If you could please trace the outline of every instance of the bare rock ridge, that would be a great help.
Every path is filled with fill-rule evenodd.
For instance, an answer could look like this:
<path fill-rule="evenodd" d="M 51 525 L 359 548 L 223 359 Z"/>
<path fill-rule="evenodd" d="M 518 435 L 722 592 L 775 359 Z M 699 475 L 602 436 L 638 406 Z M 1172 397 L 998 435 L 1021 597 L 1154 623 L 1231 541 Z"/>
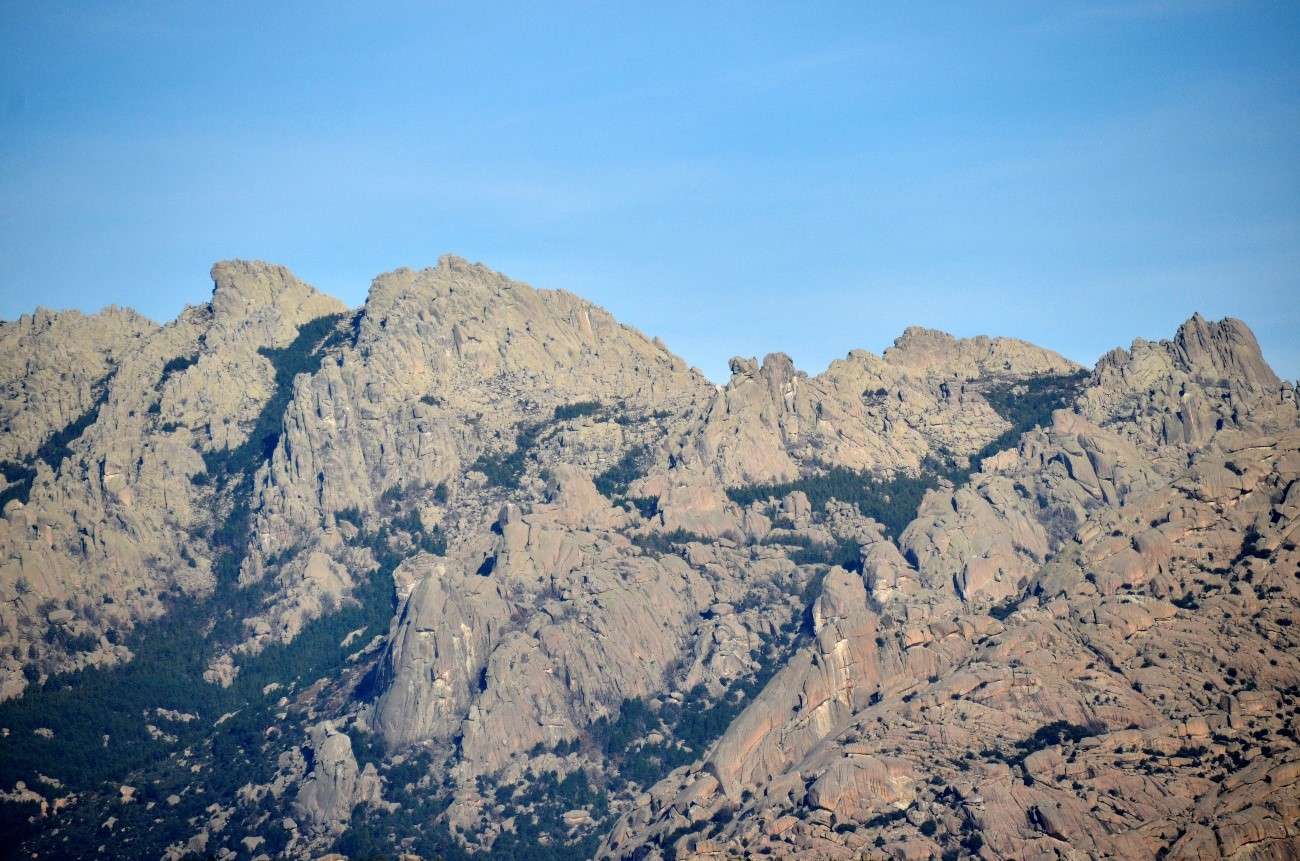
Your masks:
<path fill-rule="evenodd" d="M 1245 324 L 1192 317 L 1167 341 L 1139 341 L 1105 355 L 1091 372 L 1027 342 L 909 328 L 880 357 L 859 349 L 811 377 L 783 354 L 732 359 L 730 381 L 715 387 L 664 347 L 574 295 L 532 288 L 451 255 L 432 268 L 381 274 L 354 312 L 279 267 L 235 260 L 214 266 L 212 299 L 160 327 L 118 308 L 93 316 L 43 311 L 0 326 L 5 507 L 0 529 L 0 758 L 0 810 L 15 810 L 15 846 L 45 858 L 90 844 L 105 858 L 446 857 L 667 858 L 1291 858 L 1300 853 L 1300 550 L 1300 417 L 1296 389 L 1274 375 Z"/>
<path fill-rule="evenodd" d="M 1009 427 L 978 393 L 981 385 L 997 380 L 1077 372 L 1081 368 L 1055 353 L 1012 339 L 984 337 L 960 340 L 941 332 L 910 327 L 881 358 L 857 349 L 813 379 L 796 370 L 788 355 L 769 354 L 760 365 L 751 359 L 732 359 L 732 376 L 677 459 L 715 473 L 725 485 L 789 480 L 814 463 L 827 463 L 860 470 L 915 472 L 927 458 L 970 455 Z"/>
<path fill-rule="evenodd" d="M 1012 373 L 1023 375 L 1070 373 L 1079 367 L 1055 353 L 1018 339 L 980 336 L 967 339 L 957 339 L 945 332 L 910 326 L 882 355 L 891 364 L 919 371 L 927 371 L 964 380 L 973 380 L 984 376 Z"/>

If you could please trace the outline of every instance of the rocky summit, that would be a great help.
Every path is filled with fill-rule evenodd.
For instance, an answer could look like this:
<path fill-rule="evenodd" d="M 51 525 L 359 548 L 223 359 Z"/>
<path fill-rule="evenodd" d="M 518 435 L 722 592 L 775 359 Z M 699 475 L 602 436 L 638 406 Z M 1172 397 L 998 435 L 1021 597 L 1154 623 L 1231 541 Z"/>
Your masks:
<path fill-rule="evenodd" d="M 447 256 L 433 268 L 378 276 L 362 308 L 350 309 L 275 265 L 234 260 L 214 266 L 212 298 L 161 326 L 119 307 L 91 315 L 41 309 L 0 327 L 0 857 L 32 859 L 732 859 L 1300 859 L 1300 390 L 1273 374 L 1244 323 L 1193 316 L 1168 338 L 1114 349 L 1089 369 L 1024 341 L 909 328 L 880 356 L 858 349 L 811 377 L 782 354 L 736 359 L 720 387 L 653 340 L 577 296 L 522 285 L 482 265 Z"/>

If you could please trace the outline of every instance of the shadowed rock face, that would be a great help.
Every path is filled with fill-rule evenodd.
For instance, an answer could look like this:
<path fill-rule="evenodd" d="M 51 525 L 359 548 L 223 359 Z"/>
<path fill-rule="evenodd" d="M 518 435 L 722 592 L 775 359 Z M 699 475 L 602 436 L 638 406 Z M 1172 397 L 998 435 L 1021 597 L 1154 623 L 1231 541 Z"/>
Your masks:
<path fill-rule="evenodd" d="M 178 789 L 158 801 L 186 823 L 181 836 L 160 815 L 105 829 L 120 792 L 87 788 L 57 823 L 68 834 L 82 815 L 111 858 L 201 853 L 314 858 L 334 848 L 443 855 L 466 846 L 529 857 L 543 851 L 614 858 L 758 857 L 1288 858 L 1297 848 L 1300 570 L 1300 428 L 1296 392 L 1272 374 L 1244 323 L 1191 318 L 1172 338 L 1105 355 L 1090 375 L 1056 354 L 1020 341 L 909 329 L 880 357 L 858 350 L 811 378 L 783 354 L 733 359 L 728 383 L 715 387 L 662 346 L 573 295 L 532 289 L 478 264 L 446 256 L 433 268 L 378 276 L 363 307 L 351 312 L 277 266 L 236 261 L 213 267 L 213 298 L 162 327 L 115 308 L 94 317 L 44 312 L 1 326 L 7 503 L 0 526 L 0 694 L 11 698 L 56 670 L 131 660 L 124 634 L 189 595 L 208 643 L 195 684 L 238 693 L 252 672 L 259 686 L 222 714 L 200 714 L 207 735 L 186 741 L 151 723 L 158 759 L 130 779 Z M 812 485 L 828 470 L 930 482 L 907 528 L 888 532 L 853 503 L 818 497 Z M 215 741 L 237 724 L 248 776 L 212 799 Z M 1062 408 L 1028 422 L 1007 409 L 1055 379 L 1067 381 Z M 35 773 L 20 787 L 0 786 L 0 803 L 69 803 Z M 747 487 L 798 480 L 804 488 L 742 505 Z M 358 619 L 337 636 L 319 634 L 336 618 Z"/>

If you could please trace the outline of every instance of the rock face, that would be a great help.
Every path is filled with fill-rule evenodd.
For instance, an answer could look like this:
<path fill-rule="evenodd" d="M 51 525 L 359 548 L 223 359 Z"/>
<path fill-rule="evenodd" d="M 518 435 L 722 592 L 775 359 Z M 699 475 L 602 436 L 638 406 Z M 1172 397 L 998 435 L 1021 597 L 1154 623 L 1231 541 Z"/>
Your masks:
<path fill-rule="evenodd" d="M 90 317 L 74 311 L 57 313 L 39 307 L 33 314 L 22 316 L 18 321 L 0 323 L 0 426 L 5 430 L 0 437 L 0 459 L 17 463 L 34 458 L 40 448 L 54 433 L 89 413 L 112 372 L 143 340 L 156 333 L 158 327 L 132 311 L 112 307 Z"/>
<path fill-rule="evenodd" d="M 430 737 L 449 738 L 457 731 L 469 708 L 472 694 L 477 692 L 493 645 L 499 642 L 510 613 L 497 580 L 460 573 L 453 576 L 440 567 L 429 571 L 416 585 L 398 616 L 384 660 L 383 694 L 378 701 L 374 728 L 395 748 Z"/>
<path fill-rule="evenodd" d="M 274 391 L 275 373 L 263 351 L 288 347 L 306 322 L 344 310 L 342 305 L 298 281 L 284 268 L 236 261 L 214 266 L 212 302 L 185 310 L 174 323 L 157 329 L 134 314 L 110 309 L 95 319 L 39 313 L 14 325 L 21 355 L 33 341 L 31 361 L 6 386 L 9 391 L 43 393 L 8 402 L 9 425 L 36 430 L 80 409 L 88 397 L 98 404 L 83 427 L 74 420 L 58 433 L 59 455 L 53 465 L 39 458 L 29 462 L 36 475 L 24 504 L 8 503 L 0 526 L 0 611 L 5 649 L 1 693 L 11 696 L 23 688 L 22 665 L 51 670 L 123 656 L 115 635 L 162 611 L 160 596 L 173 589 L 195 594 L 212 588 L 214 549 L 197 533 L 214 520 L 212 491 L 193 484 L 192 477 L 204 471 L 204 457 L 240 448 Z M 68 390 L 45 384 L 60 364 L 85 352 L 89 357 L 81 372 L 57 371 Z M 7 443 L 20 458 L 33 443 Z M 59 360 L 69 341 L 82 342 Z"/>
<path fill-rule="evenodd" d="M 327 721 L 312 728 L 310 735 L 310 748 L 314 760 L 312 769 L 303 782 L 293 805 L 294 812 L 310 827 L 318 830 L 341 829 L 341 825 L 348 821 L 354 808 L 361 803 L 377 803 L 381 801 L 379 775 L 371 763 L 360 769 L 353 754 L 350 738 Z"/>
<path fill-rule="evenodd" d="M 1253 335 L 1240 321 L 1228 319 L 1212 324 L 1197 315 L 1181 326 L 1173 340 L 1155 343 L 1136 340 L 1128 351 L 1116 350 L 1102 357 L 1095 372 L 1099 383 L 1090 390 L 1080 404 L 1080 412 L 1098 423 L 1116 423 L 1120 431 L 1159 456 L 1202 446 L 1223 426 L 1245 426 L 1279 430 L 1287 428 L 1295 409 L 1295 390 L 1280 382 L 1262 358 Z"/>
<path fill-rule="evenodd" d="M 781 354 L 733 360 L 728 384 L 715 387 L 666 349 L 577 297 L 521 285 L 481 265 L 446 256 L 433 268 L 377 277 L 364 306 L 352 312 L 273 265 L 235 261 L 213 267 L 213 298 L 161 327 L 116 308 L 92 317 L 43 311 L 0 326 L 5 507 L 0 530 L 0 730 L 15 757 L 0 757 L 0 805 L 21 805 L 22 849 L 53 858 L 75 839 L 111 858 L 454 856 L 468 848 L 503 857 L 1288 858 L 1300 854 L 1300 634 L 1300 417 L 1296 391 L 1273 375 L 1244 323 L 1191 318 L 1169 341 L 1141 342 L 1103 357 L 1092 372 L 1025 342 L 909 329 L 880 356 L 857 350 L 812 378 Z M 104 734 L 21 707 L 72 708 L 61 685 L 85 685 L 104 714 Z M 71 788 L 88 749 L 131 772 Z M 174 650 L 147 639 L 150 619 L 193 625 Z M 158 691 L 112 665 L 135 659 L 172 673 Z M 47 677 L 91 664 L 106 667 L 101 676 Z"/>

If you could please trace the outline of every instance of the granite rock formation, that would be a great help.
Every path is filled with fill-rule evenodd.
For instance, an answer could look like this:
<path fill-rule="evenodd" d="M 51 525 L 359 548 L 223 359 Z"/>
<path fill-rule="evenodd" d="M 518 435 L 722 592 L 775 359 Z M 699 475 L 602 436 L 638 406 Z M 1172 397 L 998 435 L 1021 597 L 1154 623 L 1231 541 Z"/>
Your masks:
<path fill-rule="evenodd" d="M 782 354 L 732 360 L 730 381 L 716 387 L 665 348 L 575 296 L 523 286 L 481 265 L 446 256 L 434 268 L 382 274 L 353 312 L 274 265 L 234 261 L 214 266 L 212 299 L 160 327 L 118 308 L 93 316 L 42 311 L 0 327 L 5 505 L 0 537 L 0 809 L 14 812 L 15 847 L 47 857 L 92 840 L 104 857 L 311 858 L 325 856 L 697 858 L 1288 858 L 1300 853 L 1300 634 L 1300 419 L 1296 388 L 1276 378 L 1244 323 L 1190 318 L 1171 339 L 1109 352 L 1091 371 L 1027 342 L 909 329 L 880 356 L 857 350 L 811 377 Z"/>
<path fill-rule="evenodd" d="M 862 577 L 833 568 L 814 611 L 814 635 L 698 763 L 671 773 L 616 825 L 602 850 L 603 857 L 952 857 L 1288 858 L 1300 849 L 1296 816 L 1300 663 L 1292 618 L 1300 602 L 1299 510 L 1300 438 L 1295 395 L 1264 364 L 1249 332 L 1236 320 L 1212 325 L 1194 316 L 1170 343 L 1139 343 L 1104 358 L 1072 411 L 1061 411 L 958 489 L 931 492 L 894 551 L 864 553 Z"/>

